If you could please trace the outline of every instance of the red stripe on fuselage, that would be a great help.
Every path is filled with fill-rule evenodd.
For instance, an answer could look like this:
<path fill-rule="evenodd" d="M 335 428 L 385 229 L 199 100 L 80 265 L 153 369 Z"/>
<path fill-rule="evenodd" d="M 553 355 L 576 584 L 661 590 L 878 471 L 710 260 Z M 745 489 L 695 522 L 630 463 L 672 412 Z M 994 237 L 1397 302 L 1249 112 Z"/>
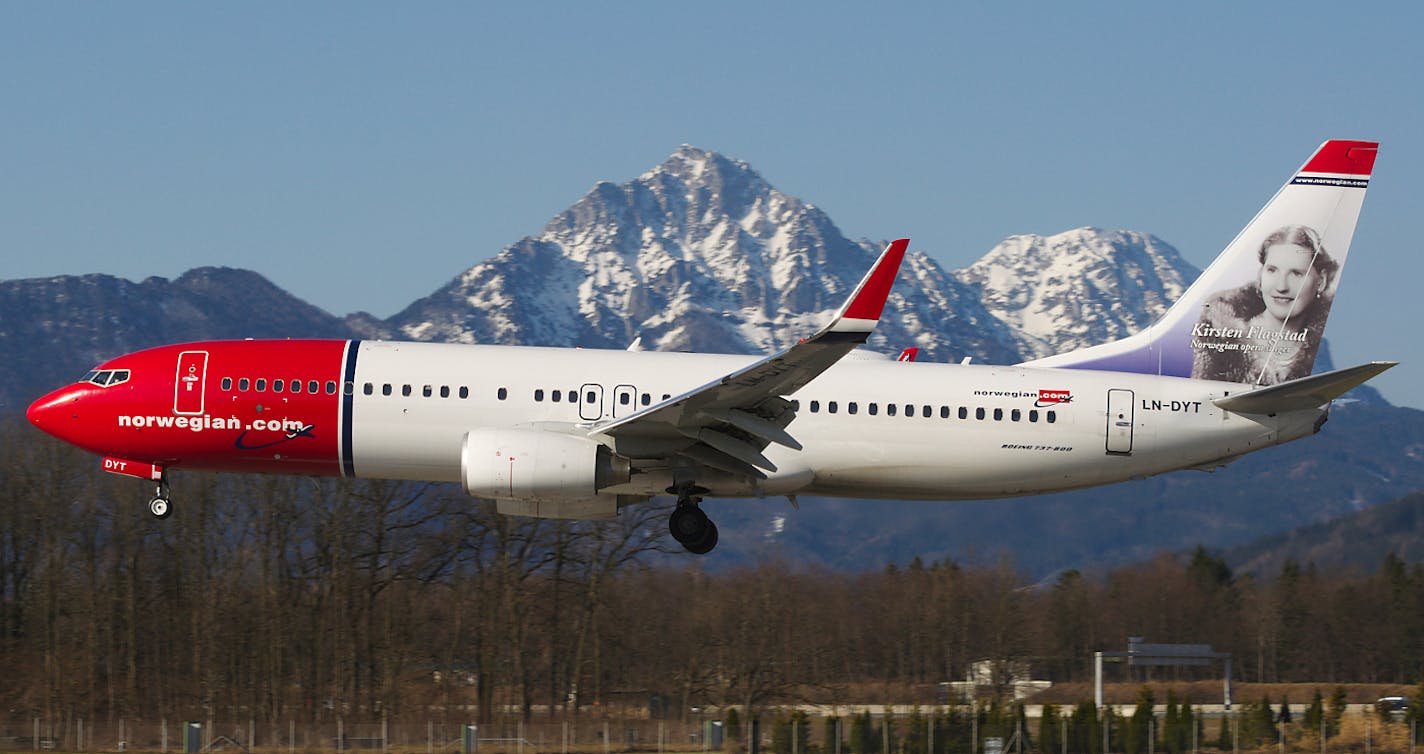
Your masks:
<path fill-rule="evenodd" d="M 98 454 L 171 466 L 217 470 L 329 475 L 340 474 L 340 414 L 343 387 L 341 369 L 346 340 L 250 340 L 200 342 L 149 349 L 109 360 L 96 369 L 131 371 L 128 382 L 107 388 L 78 382 L 38 400 L 30 412 L 31 420 L 44 431 Z M 206 373 L 198 386 L 178 382 L 180 360 L 196 352 L 207 353 Z M 202 390 L 202 403 L 180 399 L 191 390 Z M 201 413 L 181 414 L 177 411 L 201 404 Z"/>

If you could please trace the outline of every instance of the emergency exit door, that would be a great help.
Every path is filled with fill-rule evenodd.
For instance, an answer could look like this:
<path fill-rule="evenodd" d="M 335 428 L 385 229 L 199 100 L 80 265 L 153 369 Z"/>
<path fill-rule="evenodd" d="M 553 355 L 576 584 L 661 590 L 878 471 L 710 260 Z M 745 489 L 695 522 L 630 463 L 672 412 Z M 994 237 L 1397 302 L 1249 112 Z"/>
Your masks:
<path fill-rule="evenodd" d="M 179 354 L 175 382 L 174 413 L 180 415 L 202 415 L 204 411 L 204 393 L 208 353 L 204 351 L 184 351 Z"/>
<path fill-rule="evenodd" d="M 1108 402 L 1106 436 L 1106 450 L 1107 454 L 1127 455 L 1132 452 L 1134 424 L 1134 391 L 1123 389 L 1109 389 L 1108 394 Z"/>

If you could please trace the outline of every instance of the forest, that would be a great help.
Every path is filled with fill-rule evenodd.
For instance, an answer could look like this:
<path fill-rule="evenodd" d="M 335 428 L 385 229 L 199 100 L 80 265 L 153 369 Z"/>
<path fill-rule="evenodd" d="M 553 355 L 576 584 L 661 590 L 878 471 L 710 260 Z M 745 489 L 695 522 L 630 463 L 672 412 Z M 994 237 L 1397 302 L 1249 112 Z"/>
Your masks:
<path fill-rule="evenodd" d="M 511 518 L 447 485 L 226 474 L 180 473 L 173 484 L 174 516 L 163 522 L 147 516 L 145 483 L 100 472 L 97 460 L 11 420 L 0 428 L 0 664 L 0 707 L 15 717 L 191 719 L 322 720 L 342 715 L 427 715 L 432 710 L 466 709 L 480 721 L 511 714 L 527 721 L 653 698 L 662 717 L 685 720 L 695 708 L 755 710 L 790 703 L 933 704 L 939 682 L 964 680 L 973 662 L 1030 667 L 1032 676 L 1064 685 L 1091 681 L 1093 651 L 1124 649 L 1130 634 L 1156 642 L 1199 643 L 1234 654 L 1236 679 L 1244 683 L 1417 684 L 1424 675 L 1424 567 L 1381 552 L 1381 566 L 1369 572 L 1332 572 L 1297 562 L 1264 576 L 1235 573 L 1213 552 L 1163 553 L 1147 562 L 1094 575 L 1068 571 L 1034 584 L 1007 560 L 990 566 L 914 560 L 863 573 L 830 572 L 778 561 L 728 571 L 685 553 L 666 536 L 666 507 L 655 503 L 626 508 L 616 520 L 593 523 Z M 1177 671 L 1176 679 L 1217 678 L 1219 669 Z"/>

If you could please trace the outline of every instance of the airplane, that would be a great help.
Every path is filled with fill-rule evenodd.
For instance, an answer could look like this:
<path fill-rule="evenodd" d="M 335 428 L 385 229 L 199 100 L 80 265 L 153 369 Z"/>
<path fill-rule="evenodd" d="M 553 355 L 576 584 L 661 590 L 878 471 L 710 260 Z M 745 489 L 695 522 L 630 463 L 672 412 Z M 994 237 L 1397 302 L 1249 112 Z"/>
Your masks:
<path fill-rule="evenodd" d="M 160 519 L 170 515 L 169 471 L 183 469 L 459 482 L 470 495 L 494 500 L 501 514 L 592 520 L 616 516 L 620 508 L 668 493 L 678 501 L 668 520 L 672 536 L 693 554 L 714 549 L 719 531 L 699 505 L 704 498 L 814 495 L 915 500 L 983 499 L 1070 490 L 1185 469 L 1212 470 L 1244 454 L 1320 432 L 1333 400 L 1396 363 L 1374 362 L 1321 374 L 1310 374 L 1378 150 L 1375 141 L 1325 141 L 1157 323 L 1123 340 L 1010 366 L 896 360 L 861 349 L 881 316 L 909 240 L 892 241 L 822 329 L 768 356 L 348 340 L 257 340 L 197 342 L 153 348 L 113 358 L 31 404 L 26 417 L 40 430 L 103 457 L 103 470 L 157 482 L 149 512 Z"/>

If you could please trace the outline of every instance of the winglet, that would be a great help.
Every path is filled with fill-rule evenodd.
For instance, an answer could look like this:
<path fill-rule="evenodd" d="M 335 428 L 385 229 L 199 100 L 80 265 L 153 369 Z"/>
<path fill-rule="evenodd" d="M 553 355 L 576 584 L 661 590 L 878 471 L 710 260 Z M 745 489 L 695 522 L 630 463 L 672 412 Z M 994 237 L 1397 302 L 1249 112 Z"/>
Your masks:
<path fill-rule="evenodd" d="M 890 243 L 825 330 L 830 332 L 870 333 L 881 316 L 909 243 L 909 239 L 900 239 Z"/>

